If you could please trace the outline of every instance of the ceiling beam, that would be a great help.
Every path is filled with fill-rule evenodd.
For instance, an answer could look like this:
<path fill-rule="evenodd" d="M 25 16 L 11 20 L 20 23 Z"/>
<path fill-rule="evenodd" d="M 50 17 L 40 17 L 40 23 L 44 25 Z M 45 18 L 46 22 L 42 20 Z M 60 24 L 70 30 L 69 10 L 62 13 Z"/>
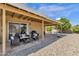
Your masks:
<path fill-rule="evenodd" d="M 22 20 L 28 19 L 30 17 L 26 16 L 22 18 L 24 19 Z"/>
<path fill-rule="evenodd" d="M 14 17 L 15 13 L 13 13 L 12 15 L 12 19 Z"/>
<path fill-rule="evenodd" d="M 22 15 L 21 15 L 17 18 L 22 18 L 24 16 Z"/>

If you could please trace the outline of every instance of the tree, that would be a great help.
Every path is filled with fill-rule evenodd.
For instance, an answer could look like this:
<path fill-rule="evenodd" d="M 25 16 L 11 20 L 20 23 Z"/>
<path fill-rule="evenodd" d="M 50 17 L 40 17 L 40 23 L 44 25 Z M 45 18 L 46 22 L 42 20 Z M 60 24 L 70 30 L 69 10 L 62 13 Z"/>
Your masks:
<path fill-rule="evenodd" d="M 58 24 L 57 26 L 57 30 L 58 29 L 63 32 L 70 30 L 71 26 L 71 25 L 70 21 L 66 18 L 62 18 L 59 20 L 57 20 L 63 24 Z"/>

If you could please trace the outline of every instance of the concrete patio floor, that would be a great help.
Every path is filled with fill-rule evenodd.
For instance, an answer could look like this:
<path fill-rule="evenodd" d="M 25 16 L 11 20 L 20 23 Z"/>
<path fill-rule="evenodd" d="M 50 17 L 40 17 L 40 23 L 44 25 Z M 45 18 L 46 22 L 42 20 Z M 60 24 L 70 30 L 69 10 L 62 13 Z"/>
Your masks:
<path fill-rule="evenodd" d="M 79 34 L 67 34 L 67 35 L 54 42 L 47 46 L 43 48 L 38 51 L 28 55 L 31 56 L 79 56 Z"/>
<path fill-rule="evenodd" d="M 56 41 L 60 39 L 56 37 L 58 36 L 51 34 L 53 35 L 47 35 L 45 36 L 45 40 L 40 39 L 36 41 L 31 42 L 26 44 L 24 44 L 13 49 L 9 52 L 8 53 L 7 55 L 10 56 L 25 56 L 35 52 L 43 48 Z"/>

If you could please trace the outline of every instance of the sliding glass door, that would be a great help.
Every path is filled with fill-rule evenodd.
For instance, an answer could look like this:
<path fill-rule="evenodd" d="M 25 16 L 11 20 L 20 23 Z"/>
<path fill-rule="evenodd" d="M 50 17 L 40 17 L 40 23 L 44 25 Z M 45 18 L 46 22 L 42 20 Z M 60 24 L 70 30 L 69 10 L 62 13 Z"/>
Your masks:
<path fill-rule="evenodd" d="M 15 23 L 9 23 L 9 34 L 14 34 L 23 32 L 27 33 L 27 24 L 23 24 Z"/>

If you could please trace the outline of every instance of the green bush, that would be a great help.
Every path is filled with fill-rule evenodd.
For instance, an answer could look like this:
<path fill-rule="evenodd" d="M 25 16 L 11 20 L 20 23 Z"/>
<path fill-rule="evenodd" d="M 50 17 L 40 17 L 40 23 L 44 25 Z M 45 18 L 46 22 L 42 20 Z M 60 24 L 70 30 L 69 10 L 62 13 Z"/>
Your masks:
<path fill-rule="evenodd" d="M 75 33 L 79 33 L 79 25 L 76 25 L 72 27 L 72 32 Z"/>
<path fill-rule="evenodd" d="M 47 26 L 47 31 L 51 31 L 50 32 L 52 31 L 52 26 Z"/>

